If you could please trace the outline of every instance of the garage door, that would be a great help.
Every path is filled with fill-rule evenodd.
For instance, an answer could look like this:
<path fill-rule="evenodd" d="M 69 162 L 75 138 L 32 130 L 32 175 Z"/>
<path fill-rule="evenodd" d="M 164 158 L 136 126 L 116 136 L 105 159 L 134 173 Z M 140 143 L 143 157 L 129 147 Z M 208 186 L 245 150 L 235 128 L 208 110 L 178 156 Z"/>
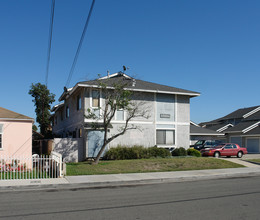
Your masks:
<path fill-rule="evenodd" d="M 247 149 L 249 153 L 259 153 L 260 149 L 259 151 L 259 139 L 257 138 L 248 138 L 247 141 Z"/>
<path fill-rule="evenodd" d="M 242 147 L 242 138 L 238 136 L 234 136 L 230 138 L 230 142 L 233 143 L 237 144 Z"/>

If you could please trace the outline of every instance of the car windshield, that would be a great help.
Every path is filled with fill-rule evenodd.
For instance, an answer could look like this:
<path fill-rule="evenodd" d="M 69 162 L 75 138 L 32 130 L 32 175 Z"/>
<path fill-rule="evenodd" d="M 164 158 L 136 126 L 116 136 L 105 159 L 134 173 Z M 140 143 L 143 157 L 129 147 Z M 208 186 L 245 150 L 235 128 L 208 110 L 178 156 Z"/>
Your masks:
<path fill-rule="evenodd" d="M 195 145 L 201 145 L 206 141 L 204 140 L 200 140 L 196 142 Z"/>

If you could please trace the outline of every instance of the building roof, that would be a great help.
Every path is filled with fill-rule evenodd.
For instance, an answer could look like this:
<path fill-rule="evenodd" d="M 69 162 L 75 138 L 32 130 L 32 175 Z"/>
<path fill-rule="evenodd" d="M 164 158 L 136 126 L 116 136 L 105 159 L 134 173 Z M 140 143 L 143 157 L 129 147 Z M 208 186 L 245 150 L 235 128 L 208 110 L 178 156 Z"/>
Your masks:
<path fill-rule="evenodd" d="M 70 92 L 72 93 L 76 88 L 80 86 L 83 87 L 99 87 L 101 83 L 103 83 L 109 88 L 114 88 L 114 85 L 124 83 L 126 88 L 133 91 L 152 92 L 160 93 L 173 94 L 187 95 L 191 97 L 195 97 L 200 95 L 200 93 L 188 90 L 178 88 L 159 84 L 141 80 L 135 79 L 121 72 L 119 72 L 109 76 L 100 78 L 96 80 L 85 81 L 77 83 L 76 86 L 74 86 Z M 63 93 L 59 100 L 62 101 L 65 97 L 66 93 Z"/>
<path fill-rule="evenodd" d="M 243 118 L 243 116 L 251 112 L 252 110 L 253 112 L 256 108 L 260 107 L 260 106 L 253 106 L 255 107 L 242 108 L 235 111 L 223 117 L 218 119 L 219 121 L 224 120 L 232 119 Z"/>
<path fill-rule="evenodd" d="M 0 107 L 0 119 L 9 120 L 27 120 L 34 121 L 34 119 L 24 115 L 20 114 L 4 108 L 2 107 Z"/>
<path fill-rule="evenodd" d="M 257 122 L 253 121 L 243 121 L 233 127 L 231 127 L 225 130 L 224 132 L 227 133 L 237 132 L 241 132 L 246 129 L 255 124 Z"/>
<path fill-rule="evenodd" d="M 233 127 L 233 125 L 229 123 L 220 123 L 222 124 L 217 124 L 206 128 L 208 128 L 208 129 L 220 132 L 222 132 L 229 128 L 229 127 Z"/>
<path fill-rule="evenodd" d="M 190 124 L 190 135 L 204 135 L 219 136 L 224 135 L 224 134 L 217 132 L 214 131 L 209 129 L 203 128 L 199 126 L 193 125 L 195 124 Z"/>
<path fill-rule="evenodd" d="M 252 136 L 256 135 L 259 136 L 260 134 L 260 123 L 258 126 L 249 131 L 244 134 L 244 135 L 248 136 Z"/>
<path fill-rule="evenodd" d="M 260 111 L 258 111 L 253 114 L 243 119 L 243 121 L 256 121 L 260 120 Z"/>

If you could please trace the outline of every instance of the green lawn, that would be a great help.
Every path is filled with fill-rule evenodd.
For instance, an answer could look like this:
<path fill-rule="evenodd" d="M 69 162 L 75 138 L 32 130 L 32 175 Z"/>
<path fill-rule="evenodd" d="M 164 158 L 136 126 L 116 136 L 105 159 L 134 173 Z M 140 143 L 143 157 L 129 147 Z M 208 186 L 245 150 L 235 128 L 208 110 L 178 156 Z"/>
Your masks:
<path fill-rule="evenodd" d="M 166 158 L 146 159 L 126 160 L 104 161 L 100 161 L 98 165 L 93 165 L 88 162 L 71 163 L 67 163 L 67 176 L 76 175 L 84 175 L 107 174 L 132 173 L 153 172 L 178 171 L 191 170 L 214 169 L 229 168 L 233 168 L 244 167 L 241 165 L 237 164 L 227 161 L 214 158 L 194 157 L 187 157 L 183 158 Z"/>

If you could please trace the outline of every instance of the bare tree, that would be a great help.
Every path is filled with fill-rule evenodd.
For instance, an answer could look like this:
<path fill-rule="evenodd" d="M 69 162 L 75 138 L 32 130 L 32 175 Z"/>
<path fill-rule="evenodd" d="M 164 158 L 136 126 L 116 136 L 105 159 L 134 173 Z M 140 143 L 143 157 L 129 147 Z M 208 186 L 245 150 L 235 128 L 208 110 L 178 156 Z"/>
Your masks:
<path fill-rule="evenodd" d="M 109 78 L 107 81 L 103 80 L 98 82 L 101 93 L 104 100 L 104 105 L 99 108 L 101 114 L 97 115 L 92 109 L 88 109 L 88 113 L 85 117 L 93 120 L 92 125 L 92 129 L 96 130 L 101 128 L 104 132 L 104 141 L 98 154 L 93 163 L 94 164 L 98 164 L 102 154 L 109 143 L 118 137 L 124 134 L 127 130 L 137 129 L 141 130 L 140 127 L 133 124 L 132 125 L 130 121 L 135 118 L 142 118 L 149 119 L 149 109 L 144 107 L 144 103 L 141 101 L 136 101 L 137 94 L 127 89 L 127 85 L 133 81 L 129 80 L 120 80 L 113 84 L 114 85 L 109 85 Z M 117 110 L 123 110 L 126 112 L 126 116 L 125 123 L 120 127 L 116 133 L 110 136 L 108 134 L 108 130 L 111 125 L 111 122 L 114 117 Z"/>

